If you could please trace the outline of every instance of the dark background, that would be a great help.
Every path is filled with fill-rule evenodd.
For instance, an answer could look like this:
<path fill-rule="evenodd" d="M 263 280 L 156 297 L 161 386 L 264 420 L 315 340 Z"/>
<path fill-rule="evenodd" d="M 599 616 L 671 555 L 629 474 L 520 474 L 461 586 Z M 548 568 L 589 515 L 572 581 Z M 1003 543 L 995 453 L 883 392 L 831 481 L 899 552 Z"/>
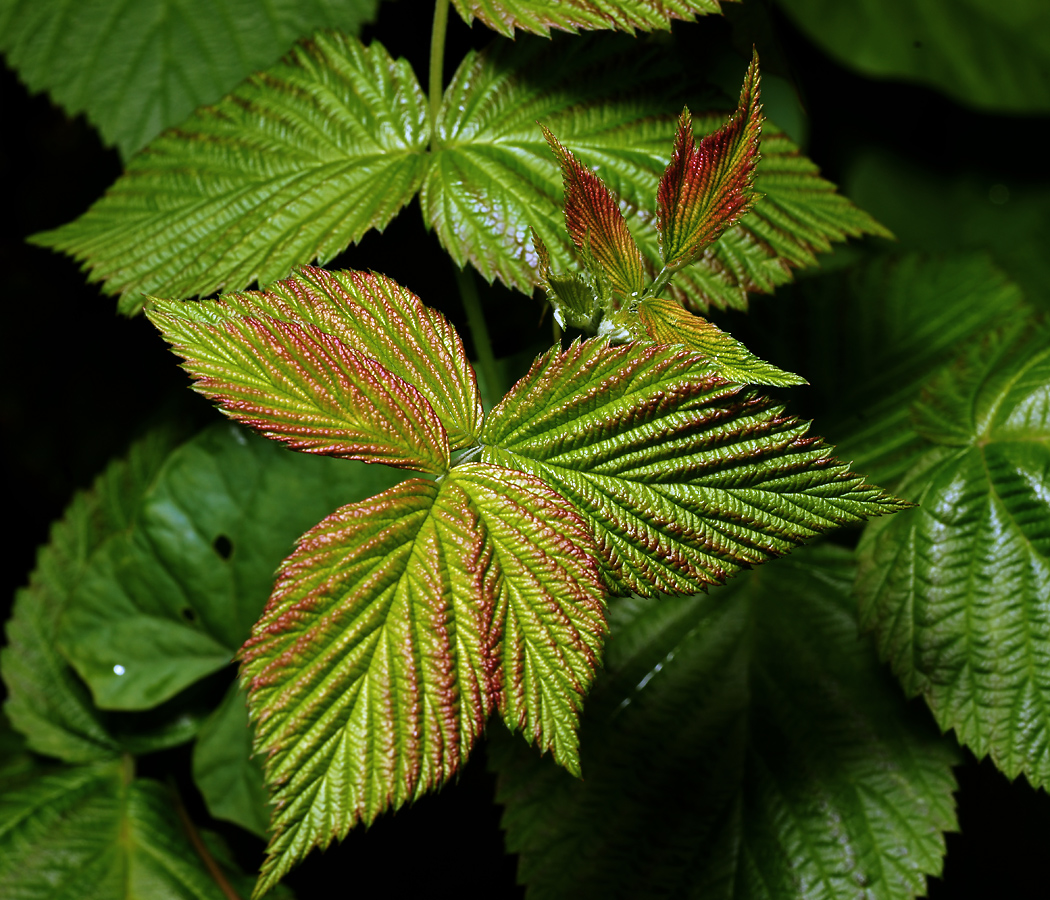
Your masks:
<path fill-rule="evenodd" d="M 0 221 L 0 421 L 8 521 L 1 605 L 26 581 L 37 549 L 75 490 L 87 487 L 98 472 L 153 420 L 173 413 L 206 423 L 218 415 L 186 389 L 187 379 L 146 320 L 117 318 L 114 301 L 89 285 L 72 260 L 25 244 L 26 235 L 65 223 L 82 213 L 121 172 L 118 154 L 103 147 L 83 116 L 70 120 L 43 96 L 30 97 L 9 69 L 0 71 L 0 179 L 4 209 Z M 977 114 L 923 87 L 866 80 L 835 65 L 773 9 L 754 2 L 755 12 L 727 8 L 727 18 L 675 25 L 674 33 L 700 60 L 705 48 L 734 46 L 744 54 L 756 42 L 766 71 L 785 76 L 795 87 L 808 119 L 807 153 L 833 182 L 841 177 L 854 153 L 873 145 L 948 172 L 983 172 L 993 179 L 1036 180 L 1043 153 L 1018 153 L 1017 147 L 1046 147 L 1048 120 Z M 487 897 L 517 897 L 514 858 L 504 855 L 492 778 L 479 751 L 458 781 L 322 854 L 316 853 L 287 880 L 305 898 L 349 894 L 350 883 L 384 885 L 396 896 L 435 891 Z M 944 879 L 931 881 L 930 898 L 1047 897 L 1044 855 L 1050 842 L 1050 798 L 1019 780 L 1012 784 L 987 761 L 978 763 L 969 754 L 958 772 L 961 834 L 950 834 Z M 463 331 L 450 262 L 424 227 L 415 201 L 382 234 L 372 233 L 333 263 L 334 267 L 374 268 L 394 278 L 445 311 Z M 425 85 L 432 3 L 403 0 L 381 5 L 378 21 L 363 38 L 379 37 L 393 54 L 408 57 Z M 482 288 L 497 355 L 512 354 L 540 336 L 540 304 L 500 288 Z M 480 26 L 469 29 L 452 13 L 446 57 L 448 76 L 468 46 L 484 46 L 492 35 Z M 237 851 L 249 866 L 261 848 L 247 838 L 237 840 Z M 423 249 L 408 258 L 403 246 Z"/>

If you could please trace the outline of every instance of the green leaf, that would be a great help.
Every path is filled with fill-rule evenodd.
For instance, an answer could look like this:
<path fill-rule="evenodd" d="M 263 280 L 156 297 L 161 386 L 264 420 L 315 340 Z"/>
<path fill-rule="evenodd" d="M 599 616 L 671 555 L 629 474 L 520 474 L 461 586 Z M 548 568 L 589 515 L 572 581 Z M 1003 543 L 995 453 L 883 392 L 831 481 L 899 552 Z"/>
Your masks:
<path fill-rule="evenodd" d="M 215 818 L 233 822 L 265 839 L 271 811 L 261 761 L 252 755 L 252 732 L 249 721 L 246 693 L 234 683 L 228 691 L 222 702 L 201 728 L 193 752 L 193 778 L 203 797 L 209 813 Z"/>
<path fill-rule="evenodd" d="M 991 111 L 1036 114 L 1050 113 L 1050 7 L 1042 0 L 898 0 L 867 0 L 847 6 L 835 0 L 779 0 L 781 6 L 803 31 L 841 64 L 870 76 L 898 78 L 933 85 L 958 101 Z"/>
<path fill-rule="evenodd" d="M 469 25 L 476 18 L 489 27 L 508 37 L 514 37 L 515 28 L 549 37 L 551 27 L 568 31 L 599 29 L 617 29 L 633 33 L 636 29 L 647 31 L 659 29 L 670 30 L 672 20 L 694 21 L 697 15 L 720 13 L 720 0 L 572 0 L 568 2 L 561 0 L 454 0 L 455 8 Z"/>
<path fill-rule="evenodd" d="M 670 268 L 680 268 L 696 258 L 702 249 L 716 239 L 750 210 L 755 200 L 753 185 L 762 123 L 758 58 L 756 52 L 747 71 L 736 111 L 727 123 L 703 139 L 698 147 L 693 137 L 691 116 L 687 108 L 680 116 L 672 159 L 660 181 L 657 193 L 657 220 L 664 265 Z"/>
<path fill-rule="evenodd" d="M 742 344 L 707 320 L 684 309 L 674 300 L 650 297 L 639 302 L 637 311 L 644 330 L 639 336 L 646 336 L 658 343 L 668 345 L 681 345 L 703 357 L 713 371 L 726 381 L 747 385 L 767 385 L 784 387 L 806 383 L 804 379 L 782 370 L 756 357 Z"/>
<path fill-rule="evenodd" d="M 943 729 L 951 728 L 979 758 L 987 754 L 1011 778 L 1022 772 L 1034 786 L 1050 784 L 1050 626 L 1043 611 L 1050 586 L 1050 332 L 1023 321 L 972 342 L 962 357 L 931 380 L 913 412 L 918 430 L 931 445 L 901 483 L 900 492 L 921 504 L 891 522 L 874 524 L 865 534 L 860 549 L 861 566 L 857 582 L 863 624 L 875 633 L 881 656 L 888 659 L 909 693 L 923 695 Z"/>
<path fill-rule="evenodd" d="M 899 508 L 897 503 L 837 462 L 818 438 L 805 437 L 806 425 L 783 414 L 783 407 L 721 379 L 701 356 L 682 349 L 644 343 L 610 347 L 605 340 L 596 339 L 544 354 L 491 413 L 481 437 L 484 461 L 528 472 L 551 485 L 586 516 L 605 563 L 608 582 L 618 592 L 690 592 L 721 581 L 741 569 L 782 554 L 816 534 Z"/>
<path fill-rule="evenodd" d="M 116 144 L 125 158 L 162 130 L 181 121 L 198 106 L 213 103 L 253 71 L 274 64 L 296 39 L 324 26 L 355 32 L 374 18 L 377 0 L 216 0 L 137 0 L 132 5 L 113 0 L 4 0 L 0 5 L 0 50 L 32 91 L 45 90 L 72 115 L 84 111 L 108 144 Z"/>
<path fill-rule="evenodd" d="M 1012 318 L 1029 316 L 1020 292 L 984 254 L 969 254 L 937 259 L 912 254 L 876 259 L 839 276 L 812 280 L 800 286 L 801 300 L 790 309 L 791 325 L 803 329 L 812 345 L 841 348 L 824 356 L 824 368 L 811 367 L 806 375 L 832 414 L 821 418 L 822 427 L 837 446 L 837 452 L 877 482 L 891 486 L 915 463 L 925 444 L 910 422 L 909 407 L 918 397 L 923 383 L 939 366 L 954 358 L 965 340 Z"/>
<path fill-rule="evenodd" d="M 15 778 L 25 775 L 35 768 L 35 762 L 29 753 L 24 736 L 18 732 L 12 727 L 4 710 L 0 710 L 0 783 Z"/>
<path fill-rule="evenodd" d="M 28 587 L 17 594 L 13 614 L 6 624 L 7 645 L 0 653 L 0 667 L 8 694 L 4 709 L 14 725 L 26 736 L 29 748 L 72 763 L 114 758 L 122 751 L 135 752 L 145 747 L 160 749 L 191 739 L 198 726 L 198 718 L 183 704 L 175 704 L 148 720 L 127 723 L 94 707 L 88 690 L 56 647 L 59 617 L 95 552 L 113 535 L 133 527 L 141 499 L 181 435 L 170 428 L 153 431 L 134 445 L 126 459 L 113 462 L 90 490 L 77 494 L 62 519 L 52 527 L 50 543 L 41 550 Z"/>
<path fill-rule="evenodd" d="M 498 43 L 481 53 L 467 55 L 447 89 L 437 126 L 437 149 L 420 193 L 424 215 L 457 264 L 473 263 L 483 275 L 528 292 L 541 281 L 539 257 L 531 245 L 530 228 L 547 244 L 554 268 L 568 270 L 573 248 L 561 225 L 561 184 L 534 122 L 538 119 L 621 199 L 620 209 L 654 273 L 663 265 L 653 211 L 659 182 L 671 153 L 677 113 L 682 107 L 684 78 L 668 55 L 608 41 L 575 40 L 569 53 L 559 44 L 523 40 Z M 815 253 L 830 250 L 831 242 L 866 233 L 888 233 L 817 176 L 817 168 L 773 126 L 767 127 L 754 188 L 764 195 L 747 219 L 725 233 L 672 287 L 675 298 L 700 311 L 711 306 L 745 308 L 748 290 L 768 291 L 790 279 L 792 267 L 814 265 Z M 724 115 L 694 117 L 693 130 L 703 136 L 724 125 Z"/>
<path fill-rule="evenodd" d="M 455 468 L 440 484 L 412 478 L 374 498 L 342 508 L 306 534 L 281 568 L 271 601 L 242 652 L 258 752 L 266 754 L 266 774 L 275 808 L 270 847 L 256 894 L 266 891 L 315 845 L 323 847 L 361 821 L 368 824 L 383 810 L 398 807 L 447 780 L 460 766 L 493 710 L 572 770 L 577 770 L 575 729 L 582 698 L 594 675 L 604 629 L 602 594 L 587 526 L 568 503 L 535 478 L 495 467 L 470 464 Z"/>
<path fill-rule="evenodd" d="M 301 532 L 337 504 L 369 494 L 395 481 L 396 473 L 379 467 L 289 453 L 271 442 L 248 436 L 230 423 L 207 430 L 173 452 L 142 493 L 133 524 L 105 540 L 91 554 L 57 626 L 58 647 L 90 687 L 96 705 L 106 709 L 137 710 L 157 706 L 202 677 L 227 665 L 250 631 L 270 592 L 271 574 Z"/>
<path fill-rule="evenodd" d="M 105 900 L 170 897 L 192 900 L 226 900 L 227 896 L 213 878 L 191 844 L 172 807 L 170 791 L 150 779 L 133 779 L 127 763 L 119 762 L 69 768 L 41 774 L 6 785 L 0 808 L 0 895 L 15 900 L 45 897 L 52 900 Z"/>
<path fill-rule="evenodd" d="M 154 301 L 151 316 L 166 332 L 192 342 L 202 326 L 265 320 L 303 327 L 313 335 L 332 337 L 353 352 L 375 360 L 422 395 L 447 432 L 452 451 L 474 444 L 482 413 L 474 370 L 467 358 L 460 336 L 441 313 L 422 304 L 418 297 L 380 274 L 349 271 L 332 272 L 303 266 L 287 280 L 274 284 L 268 293 L 225 294 L 220 300 L 189 303 Z"/>
<path fill-rule="evenodd" d="M 425 99 L 407 60 L 394 61 L 378 42 L 366 48 L 352 37 L 327 32 L 299 44 L 283 62 L 251 78 L 214 106 L 201 108 L 177 128 L 164 133 L 130 161 L 123 176 L 77 221 L 33 238 L 37 243 L 67 252 L 85 262 L 107 292 L 122 294 L 121 309 L 131 313 L 141 308 L 143 293 L 174 297 L 209 294 L 220 288 L 241 289 L 257 279 L 262 286 L 284 277 L 298 264 L 328 260 L 372 228 L 382 229 L 414 195 L 424 174 L 427 133 Z"/>
<path fill-rule="evenodd" d="M 590 696 L 580 732 L 584 781 L 573 781 L 505 737 L 489 743 L 489 757 L 499 774 L 498 792 L 509 851 L 520 853 L 519 876 L 531 898 L 687 896 L 739 900 L 865 897 L 871 900 L 901 900 L 925 893 L 925 876 L 940 874 L 945 830 L 955 829 L 952 767 L 959 755 L 916 708 L 907 706 L 865 642 L 858 643 L 856 617 L 849 591 L 852 572 L 849 552 L 823 544 L 743 575 L 707 596 L 616 600 L 610 605 L 610 637 L 605 667 Z"/>

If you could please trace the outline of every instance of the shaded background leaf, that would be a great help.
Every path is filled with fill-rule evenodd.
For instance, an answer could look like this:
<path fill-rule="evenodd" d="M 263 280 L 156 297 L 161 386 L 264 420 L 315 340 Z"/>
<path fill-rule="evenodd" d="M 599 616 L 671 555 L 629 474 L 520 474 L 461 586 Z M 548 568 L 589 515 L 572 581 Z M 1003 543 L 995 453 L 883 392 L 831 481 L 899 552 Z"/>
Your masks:
<path fill-rule="evenodd" d="M 326 26 L 354 33 L 374 17 L 379 0 L 180 0 L 43 0 L 1 0 L 0 5 L 0 48 L 32 91 L 45 90 L 72 115 L 83 111 L 109 144 L 116 144 L 126 158 L 165 128 L 179 123 L 198 106 L 215 102 L 253 71 L 272 65 L 300 36 Z"/>
<path fill-rule="evenodd" d="M 504 735 L 493 740 L 490 754 L 497 773 L 509 848 L 520 852 L 519 876 L 530 898 L 676 896 L 715 898 L 910 898 L 925 892 L 925 876 L 940 872 L 944 831 L 955 827 L 952 766 L 958 755 L 921 712 L 907 706 L 865 642 L 858 643 L 856 618 L 849 592 L 853 571 L 849 551 L 824 544 L 796 552 L 702 596 L 614 600 L 610 612 L 611 635 L 605 669 L 589 700 L 581 735 L 584 780 L 575 782 Z"/>

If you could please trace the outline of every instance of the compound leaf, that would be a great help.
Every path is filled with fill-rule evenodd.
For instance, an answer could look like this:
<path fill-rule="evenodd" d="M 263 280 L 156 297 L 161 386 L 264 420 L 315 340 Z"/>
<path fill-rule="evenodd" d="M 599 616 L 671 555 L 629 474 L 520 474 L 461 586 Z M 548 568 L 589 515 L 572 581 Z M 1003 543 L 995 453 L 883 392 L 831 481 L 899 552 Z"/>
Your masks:
<path fill-rule="evenodd" d="M 5 0 L 0 6 L 0 49 L 31 90 L 45 90 L 72 115 L 84 111 L 108 144 L 116 144 L 126 158 L 162 130 L 181 121 L 197 107 L 215 102 L 250 73 L 274 64 L 298 37 L 327 26 L 354 33 L 374 16 L 377 0 L 148 0 L 125 3 L 115 0 Z"/>
<path fill-rule="evenodd" d="M 105 709 L 138 710 L 154 708 L 204 676 L 229 664 L 235 651 L 249 633 L 270 592 L 272 573 L 300 533 L 338 504 L 371 494 L 398 479 L 397 473 L 382 467 L 289 453 L 272 442 L 248 435 L 230 422 L 209 429 L 174 450 L 141 493 L 132 524 L 107 536 L 89 555 L 61 614 L 56 635 L 59 648 L 90 688 L 96 705 Z"/>
<path fill-rule="evenodd" d="M 515 29 L 549 36 L 551 27 L 570 31 L 600 29 L 616 29 L 634 33 L 636 29 L 646 31 L 659 29 L 670 30 L 672 20 L 694 21 L 697 15 L 721 13 L 720 0 L 569 0 L 454 0 L 455 8 L 469 25 L 476 17 L 487 26 L 508 37 L 514 37 Z"/>
<path fill-rule="evenodd" d="M 244 82 L 216 105 L 200 109 L 178 127 L 164 133 L 130 161 L 124 174 L 90 210 L 74 222 L 33 238 L 37 243 L 70 253 L 90 267 L 90 279 L 103 282 L 105 291 L 122 294 L 121 309 L 132 313 L 142 306 L 142 293 L 173 297 L 210 294 L 220 288 L 241 289 L 257 279 L 262 286 L 286 276 L 294 266 L 333 257 L 372 228 L 382 229 L 415 194 L 423 174 L 428 136 L 425 99 L 407 60 L 394 61 L 378 42 L 367 47 L 347 35 L 323 33 L 297 45 L 284 61 Z"/>
<path fill-rule="evenodd" d="M 687 108 L 680 116 L 671 162 L 665 171 L 657 191 L 657 226 L 665 266 L 678 269 L 693 260 L 705 246 L 711 243 L 750 210 L 755 200 L 753 187 L 762 123 L 758 61 L 756 53 L 747 71 L 736 111 L 725 125 L 696 143 L 693 136 L 691 116 Z"/>
<path fill-rule="evenodd" d="M 606 576 L 616 591 L 687 593 L 721 581 L 740 569 L 784 553 L 817 533 L 899 508 L 898 504 L 835 460 L 819 438 L 805 437 L 806 425 L 783 414 L 783 407 L 723 380 L 701 356 L 678 347 L 639 343 L 613 347 L 599 338 L 542 355 L 491 414 L 482 433 L 483 460 L 532 473 L 548 483 L 586 515 L 606 566 Z"/>
<path fill-rule="evenodd" d="M 4 802 L 0 806 L 0 894 L 13 900 L 46 897 L 50 900 L 129 900 L 146 897 L 176 897 L 188 900 L 226 900 L 227 896 L 192 846 L 174 810 L 170 791 L 155 781 L 131 777 L 129 760 L 101 764 L 65 768 L 18 779 L 4 784 Z M 223 877 L 240 879 L 240 873 L 226 870 Z"/>
<path fill-rule="evenodd" d="M 242 651 L 251 712 L 274 803 L 271 844 L 256 893 L 267 890 L 314 846 L 325 846 L 360 821 L 371 822 L 381 811 L 400 806 L 448 779 L 462 764 L 491 712 L 496 711 L 572 770 L 577 769 L 575 727 L 583 695 L 593 678 L 604 630 L 603 596 L 587 526 L 568 503 L 535 478 L 495 467 L 469 464 L 454 469 L 440 484 L 413 478 L 373 498 L 339 509 L 306 534 L 280 570 L 271 600 Z"/>
<path fill-rule="evenodd" d="M 333 272 L 304 266 L 287 279 L 276 283 L 266 292 L 228 293 L 218 300 L 195 303 L 156 303 L 153 308 L 162 311 L 164 327 L 177 334 L 195 333 L 198 326 L 264 319 L 300 326 L 334 339 L 357 354 L 373 359 L 408 384 L 425 398 L 447 432 L 452 451 L 474 443 L 482 412 L 474 370 L 468 361 L 460 336 L 441 313 L 422 304 L 417 296 L 383 275 L 352 271 Z"/>
<path fill-rule="evenodd" d="M 520 853 L 519 876 L 531 898 L 690 896 L 727 900 L 863 897 L 873 900 L 906 900 L 925 892 L 925 876 L 939 874 L 945 849 L 943 831 L 955 829 L 952 767 L 959 755 L 919 710 L 906 704 L 866 642 L 858 642 L 855 608 L 849 590 L 853 571 L 849 551 L 822 544 L 747 573 L 707 595 L 616 600 L 610 604 L 610 637 L 604 669 L 591 693 L 581 727 L 581 753 L 586 779 L 576 782 L 506 737 L 489 742 L 489 757 L 499 775 L 498 792 L 509 851 Z"/>
<path fill-rule="evenodd" d="M 782 370 L 756 357 L 741 343 L 709 321 L 686 310 L 674 300 L 650 296 L 639 303 L 637 310 L 644 334 L 659 344 L 680 344 L 702 356 L 717 374 L 727 381 L 748 385 L 792 386 L 806 383 L 804 379 Z"/>
<path fill-rule="evenodd" d="M 988 754 L 1011 779 L 1021 772 L 1037 787 L 1050 784 L 1050 626 L 1044 611 L 1050 586 L 1050 331 L 1022 322 L 972 341 L 962 357 L 931 380 L 912 414 L 928 448 L 901 483 L 900 493 L 921 503 L 891 522 L 873 525 L 862 538 L 857 585 L 863 625 L 874 631 L 881 655 L 888 660 L 910 694 L 923 694 L 943 729 L 951 728 L 978 757 Z"/>

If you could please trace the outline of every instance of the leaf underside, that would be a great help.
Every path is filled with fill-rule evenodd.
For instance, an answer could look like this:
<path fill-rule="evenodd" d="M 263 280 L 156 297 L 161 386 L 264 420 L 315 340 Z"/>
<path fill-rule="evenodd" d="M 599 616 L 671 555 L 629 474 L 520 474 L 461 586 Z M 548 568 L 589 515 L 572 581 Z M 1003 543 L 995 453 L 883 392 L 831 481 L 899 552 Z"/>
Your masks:
<path fill-rule="evenodd" d="M 143 293 L 178 298 L 244 288 L 257 280 L 263 287 L 288 275 L 296 265 L 328 260 L 372 228 L 382 229 L 419 190 L 424 218 L 457 264 L 472 263 L 484 277 L 530 293 L 540 277 L 530 227 L 549 245 L 556 270 L 567 269 L 573 250 L 562 224 L 560 176 L 536 123 L 538 118 L 621 198 L 623 212 L 649 266 L 659 269 L 661 256 L 652 209 L 684 97 L 685 81 L 669 55 L 612 40 L 575 39 L 570 53 L 557 41 L 498 42 L 481 53 L 468 53 L 445 92 L 432 152 L 424 94 L 406 60 L 393 60 L 377 42 L 366 48 L 351 37 L 323 33 L 297 46 L 285 61 L 240 85 L 231 95 L 157 138 L 88 212 L 72 223 L 36 236 L 34 242 L 74 255 L 129 313 L 141 308 Z M 817 176 L 817 168 L 774 128 L 766 126 L 754 189 L 765 195 L 746 219 L 726 232 L 679 280 L 673 296 L 691 308 L 745 307 L 748 290 L 768 291 L 790 279 L 792 267 L 811 265 L 834 241 L 884 230 Z M 693 117 L 696 134 L 713 132 L 724 123 L 724 116 Z"/>
<path fill-rule="evenodd" d="M 270 603 L 242 651 L 244 679 L 275 808 L 270 847 L 256 893 L 266 891 L 314 846 L 325 846 L 356 824 L 410 801 L 456 773 L 492 711 L 576 772 L 576 725 L 583 696 L 594 676 L 604 631 L 603 594 L 586 525 L 568 503 L 535 477 L 486 465 L 470 464 L 455 468 L 440 484 L 412 479 L 374 498 L 338 510 L 305 535 L 281 569 Z"/>
<path fill-rule="evenodd" d="M 485 461 L 532 473 L 559 492 L 586 515 L 605 565 L 605 575 L 615 592 L 691 592 L 722 581 L 740 569 L 783 554 L 817 533 L 900 508 L 899 503 L 871 486 L 832 457 L 819 438 L 805 437 L 806 425 L 783 414 L 783 407 L 719 378 L 703 358 L 684 349 L 643 343 L 613 347 L 597 339 L 543 355 L 489 416 L 481 438 Z"/>
<path fill-rule="evenodd" d="M 496 798 L 503 804 L 508 850 L 520 854 L 518 876 L 531 898 L 690 896 L 744 900 L 863 897 L 873 900 L 908 900 L 925 892 L 925 876 L 940 874 L 945 845 L 942 831 L 955 829 L 952 767 L 959 755 L 920 711 L 905 704 L 865 641 L 858 644 L 850 552 L 823 544 L 745 574 L 707 596 L 617 600 L 610 605 L 610 639 L 605 666 L 591 694 L 581 727 L 582 781 L 573 780 L 513 740 L 496 734 L 488 755 L 499 776 Z"/>
<path fill-rule="evenodd" d="M 951 729 L 979 758 L 987 754 L 1011 778 L 1023 773 L 1035 787 L 1050 784 L 1050 622 L 1047 615 L 1050 574 L 1050 331 L 1024 321 L 973 340 L 959 360 L 931 379 L 913 410 L 914 423 L 927 448 L 900 484 L 900 493 L 922 505 L 866 531 L 860 547 L 861 566 L 857 582 L 863 625 L 874 631 L 881 655 L 888 660 L 910 694 L 923 694 L 942 728 Z"/>

